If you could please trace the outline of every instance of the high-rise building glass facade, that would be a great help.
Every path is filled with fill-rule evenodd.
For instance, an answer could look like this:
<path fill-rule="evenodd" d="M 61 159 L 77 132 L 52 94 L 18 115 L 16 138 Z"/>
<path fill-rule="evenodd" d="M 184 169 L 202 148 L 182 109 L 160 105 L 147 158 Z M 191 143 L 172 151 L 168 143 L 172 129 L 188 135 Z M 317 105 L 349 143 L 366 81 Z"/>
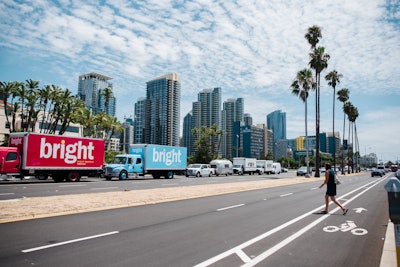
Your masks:
<path fill-rule="evenodd" d="M 281 111 L 282 110 L 277 110 L 267 115 L 267 128 L 273 131 L 273 144 L 274 142 L 273 149 L 274 159 L 277 160 L 277 144 L 279 140 L 286 140 L 286 113 Z"/>
<path fill-rule="evenodd" d="M 190 157 L 192 154 L 192 143 L 193 145 L 192 138 L 192 123 L 193 117 L 192 112 L 190 112 L 184 117 L 183 124 L 183 131 L 182 142 L 182 146 L 187 148 L 188 154 Z"/>
<path fill-rule="evenodd" d="M 192 128 L 199 128 L 203 126 L 210 127 L 216 125 L 218 129 L 221 129 L 221 88 L 215 88 L 213 89 L 205 89 L 198 94 L 198 101 L 192 103 Z M 194 147 L 194 143 L 198 139 L 194 135 L 191 140 L 191 149 L 188 148 L 189 155 L 193 155 L 195 149 Z"/>
<path fill-rule="evenodd" d="M 133 144 L 134 127 L 134 123 L 133 119 L 129 117 L 130 118 L 124 118 L 123 126 L 124 130 L 122 134 L 121 132 L 120 139 L 121 149 L 119 150 L 125 153 L 129 153 L 129 149 L 131 144 Z"/>
<path fill-rule="evenodd" d="M 180 122 L 180 91 L 181 87 L 179 75 L 172 73 L 159 77 L 147 82 L 146 101 L 145 139 L 146 143 L 154 144 L 179 146 Z"/>
<path fill-rule="evenodd" d="M 242 97 L 237 99 L 229 99 L 223 103 L 222 116 L 222 126 L 223 134 L 221 140 L 221 147 L 222 157 L 227 158 L 232 158 L 239 154 L 237 150 L 239 149 L 240 145 L 240 139 L 239 132 L 237 133 L 234 132 L 234 123 L 237 122 L 242 123 L 244 118 L 244 101 Z"/>
<path fill-rule="evenodd" d="M 273 131 L 273 141 L 276 142 L 282 139 L 286 139 L 286 113 L 281 111 L 282 110 L 277 110 L 267 115 L 267 128 Z"/>
<path fill-rule="evenodd" d="M 145 143 L 144 135 L 145 131 L 146 108 L 146 98 L 142 97 L 140 98 L 139 98 L 135 104 L 134 109 L 134 128 L 133 143 L 137 144 L 144 143 Z"/>
<path fill-rule="evenodd" d="M 78 97 L 86 103 L 87 108 L 92 110 L 93 114 L 96 115 L 103 112 L 111 116 L 115 116 L 116 112 L 116 99 L 113 94 L 108 100 L 108 103 L 106 103 L 106 99 L 104 95 L 104 88 L 113 88 L 112 82 L 108 82 L 113 78 L 107 76 L 92 72 L 92 73 L 85 74 L 79 76 L 78 89 Z"/>

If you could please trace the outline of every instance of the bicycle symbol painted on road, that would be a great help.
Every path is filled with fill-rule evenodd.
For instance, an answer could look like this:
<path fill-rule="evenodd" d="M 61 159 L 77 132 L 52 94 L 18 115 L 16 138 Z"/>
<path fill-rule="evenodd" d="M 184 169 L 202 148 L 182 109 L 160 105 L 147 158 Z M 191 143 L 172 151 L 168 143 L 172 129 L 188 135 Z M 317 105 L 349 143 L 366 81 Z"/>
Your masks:
<path fill-rule="evenodd" d="M 339 226 L 327 226 L 323 228 L 324 231 L 330 233 L 340 231 L 345 232 L 352 231 L 350 232 L 354 235 L 364 235 L 368 233 L 369 232 L 365 229 L 361 228 L 357 228 L 357 225 L 353 222 L 355 221 L 345 221 L 347 222 L 342 224 L 338 227 Z"/>

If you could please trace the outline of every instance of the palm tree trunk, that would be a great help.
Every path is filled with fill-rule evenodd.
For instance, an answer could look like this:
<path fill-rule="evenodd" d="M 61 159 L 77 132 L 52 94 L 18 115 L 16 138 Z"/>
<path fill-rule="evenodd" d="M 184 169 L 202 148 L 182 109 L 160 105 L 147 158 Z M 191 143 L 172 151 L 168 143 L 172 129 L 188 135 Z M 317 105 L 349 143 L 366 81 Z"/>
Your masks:
<path fill-rule="evenodd" d="M 336 146 L 335 129 L 335 97 L 336 93 L 335 90 L 335 86 L 334 88 L 333 99 L 333 166 L 335 174 L 336 172 Z"/>
<path fill-rule="evenodd" d="M 347 143 L 348 152 L 347 157 L 348 155 L 348 160 L 349 160 L 351 155 L 350 152 L 350 148 L 349 143 L 351 139 L 350 140 L 351 132 L 351 122 L 349 119 L 349 123 L 348 138 L 348 145 Z M 348 165 L 348 169 L 347 173 L 350 174 L 350 165 L 348 161 L 347 167 Z"/>
<path fill-rule="evenodd" d="M 345 124 L 346 120 L 345 116 L 346 116 L 345 112 L 343 112 L 344 116 L 343 125 L 343 132 L 342 136 L 343 134 L 342 145 L 342 158 L 341 171 L 342 175 L 345 174 L 344 171 L 345 153 L 344 141 L 345 139 Z"/>
<path fill-rule="evenodd" d="M 320 139 L 319 135 L 320 131 L 320 74 L 318 74 L 317 77 L 317 93 L 316 91 L 317 97 L 316 117 L 316 148 L 315 167 L 315 177 L 320 177 L 319 168 L 320 168 L 320 164 L 319 159 L 320 161 L 320 155 L 319 151 L 320 147 Z"/>

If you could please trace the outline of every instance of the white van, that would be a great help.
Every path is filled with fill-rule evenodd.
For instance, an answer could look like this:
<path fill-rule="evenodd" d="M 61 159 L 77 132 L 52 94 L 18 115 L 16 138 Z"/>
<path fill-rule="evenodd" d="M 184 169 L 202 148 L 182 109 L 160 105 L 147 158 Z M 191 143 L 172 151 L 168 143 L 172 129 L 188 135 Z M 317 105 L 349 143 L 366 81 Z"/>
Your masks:
<path fill-rule="evenodd" d="M 215 159 L 217 160 L 213 160 L 210 162 L 211 168 L 213 168 L 216 176 L 222 175 L 226 175 L 226 176 L 234 174 L 233 173 L 233 165 L 231 161 L 230 160 L 222 159 Z"/>
<path fill-rule="evenodd" d="M 281 169 L 281 164 L 277 162 L 274 162 L 273 165 L 273 171 L 271 171 L 275 174 L 280 174 L 282 170 Z"/>

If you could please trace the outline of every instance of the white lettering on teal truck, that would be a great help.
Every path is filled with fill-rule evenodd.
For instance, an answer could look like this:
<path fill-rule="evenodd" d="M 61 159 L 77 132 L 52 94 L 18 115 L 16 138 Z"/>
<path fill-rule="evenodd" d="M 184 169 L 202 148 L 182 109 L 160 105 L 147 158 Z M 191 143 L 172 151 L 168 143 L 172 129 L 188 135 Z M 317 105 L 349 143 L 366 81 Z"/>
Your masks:
<path fill-rule="evenodd" d="M 181 151 L 179 150 L 173 149 L 167 152 L 165 148 L 164 149 L 163 147 L 161 151 L 157 151 L 156 147 L 153 147 L 153 154 L 152 152 L 153 158 L 153 163 L 162 162 L 166 164 L 166 166 L 170 166 L 175 163 L 180 163 L 182 162 L 181 157 Z"/>

